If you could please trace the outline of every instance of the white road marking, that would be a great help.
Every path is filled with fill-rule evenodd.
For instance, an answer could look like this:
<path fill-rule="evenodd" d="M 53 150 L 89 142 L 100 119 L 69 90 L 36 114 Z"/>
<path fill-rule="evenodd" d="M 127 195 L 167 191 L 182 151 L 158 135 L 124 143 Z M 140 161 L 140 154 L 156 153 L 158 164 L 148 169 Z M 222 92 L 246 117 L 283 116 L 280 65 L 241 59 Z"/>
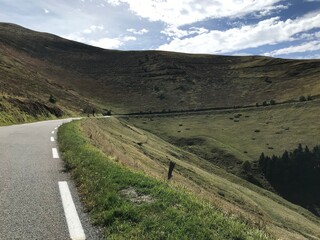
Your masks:
<path fill-rule="evenodd" d="M 54 134 L 54 131 L 52 131 L 51 134 Z"/>
<path fill-rule="evenodd" d="M 54 137 L 50 137 L 51 142 L 54 142 L 54 140 L 55 142 Z"/>
<path fill-rule="evenodd" d="M 59 156 L 58 152 L 56 148 L 52 148 L 52 152 L 53 158 L 59 158 Z"/>
<path fill-rule="evenodd" d="M 81 222 L 77 213 L 68 185 L 66 181 L 59 181 L 59 188 L 63 206 L 65 215 L 66 218 L 69 231 L 70 237 L 73 240 L 84 240 L 86 239 L 83 228 L 82 227 Z"/>

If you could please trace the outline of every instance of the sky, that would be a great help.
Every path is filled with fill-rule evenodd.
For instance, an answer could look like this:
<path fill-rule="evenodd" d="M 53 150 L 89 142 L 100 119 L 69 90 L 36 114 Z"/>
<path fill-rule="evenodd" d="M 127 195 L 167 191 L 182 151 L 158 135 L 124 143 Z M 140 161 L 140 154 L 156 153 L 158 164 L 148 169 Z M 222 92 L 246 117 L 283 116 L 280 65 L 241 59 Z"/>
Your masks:
<path fill-rule="evenodd" d="M 107 49 L 130 50 L 160 50 L 191 53 L 197 53 L 227 55 L 261 55 L 274 57 L 298 59 L 320 59 L 320 0 L 175 0 L 44 0 L 0 0 L 0 22 L 11 22 L 38 31 L 51 33 L 72 40 Z"/>

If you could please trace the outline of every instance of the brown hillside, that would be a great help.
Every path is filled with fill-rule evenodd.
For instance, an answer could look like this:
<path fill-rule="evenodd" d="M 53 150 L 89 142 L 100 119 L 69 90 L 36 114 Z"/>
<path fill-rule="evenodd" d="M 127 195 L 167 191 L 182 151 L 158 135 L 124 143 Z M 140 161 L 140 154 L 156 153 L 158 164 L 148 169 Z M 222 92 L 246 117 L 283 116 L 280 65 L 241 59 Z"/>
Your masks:
<path fill-rule="evenodd" d="M 255 56 L 241 57 L 206 55 L 196 55 L 177 53 L 153 51 L 118 51 L 106 50 L 63 39 L 53 35 L 36 32 L 12 24 L 0 23 L 0 77 L 1 90 L 7 93 L 43 99 L 47 99 L 50 94 L 55 94 L 62 105 L 77 111 L 91 104 L 118 112 L 130 112 L 195 109 L 232 106 L 251 105 L 272 99 L 279 101 L 285 101 L 298 98 L 302 95 L 320 95 L 320 60 L 286 60 Z"/>

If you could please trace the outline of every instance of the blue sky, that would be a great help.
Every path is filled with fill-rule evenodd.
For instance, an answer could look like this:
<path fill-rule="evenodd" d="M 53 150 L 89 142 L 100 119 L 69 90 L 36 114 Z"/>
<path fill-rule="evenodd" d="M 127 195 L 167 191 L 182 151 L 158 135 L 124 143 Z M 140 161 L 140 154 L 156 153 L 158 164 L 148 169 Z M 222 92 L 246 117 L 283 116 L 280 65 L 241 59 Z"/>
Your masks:
<path fill-rule="evenodd" d="M 73 40 L 108 49 L 131 50 L 162 50 L 192 53 L 201 53 L 231 55 L 261 55 L 285 58 L 320 58 L 320 0 L 294 0 L 290 1 L 280 0 L 67 0 L 28 0 L 0 0 L 0 21 L 15 23 L 34 30 L 52 33 Z"/>

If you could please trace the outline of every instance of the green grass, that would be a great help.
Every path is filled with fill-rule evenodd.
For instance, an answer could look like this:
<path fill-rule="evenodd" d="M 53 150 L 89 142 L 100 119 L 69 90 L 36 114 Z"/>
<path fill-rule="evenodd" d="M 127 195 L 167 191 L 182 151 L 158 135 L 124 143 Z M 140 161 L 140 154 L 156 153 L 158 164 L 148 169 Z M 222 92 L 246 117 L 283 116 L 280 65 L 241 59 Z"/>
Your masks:
<path fill-rule="evenodd" d="M 280 155 L 286 150 L 291 150 L 296 148 L 299 143 L 312 147 L 320 143 L 320 124 L 318 124 L 318 118 L 320 114 L 320 101 L 308 102 L 253 109 L 218 111 L 207 112 L 207 113 L 161 117 L 129 118 L 128 122 L 162 137 L 162 138 L 187 150 L 195 153 L 204 158 L 227 168 L 235 167 L 235 158 L 244 161 L 253 161 L 258 160 L 261 153 L 263 152 L 267 155 L 275 154 Z M 193 141 L 188 144 L 188 139 Z M 234 117 L 240 114 L 240 117 Z"/>
<path fill-rule="evenodd" d="M 179 148 L 192 153 L 207 162 L 207 166 L 200 161 L 194 161 L 194 166 L 202 168 L 203 172 L 194 171 L 187 174 L 193 178 L 202 177 L 208 182 L 196 182 L 213 192 L 213 186 L 224 191 L 229 202 L 231 196 L 234 201 L 242 206 L 256 206 L 263 214 L 263 219 L 267 219 L 282 229 L 288 229 L 289 232 L 302 234 L 307 239 L 319 239 L 319 218 L 304 209 L 286 201 L 280 196 L 253 185 L 246 181 L 235 178 L 225 172 L 216 171 L 212 166 L 219 165 L 230 172 L 237 173 L 242 171 L 242 161 L 251 161 L 258 160 L 260 153 L 264 152 L 269 155 L 280 154 L 285 150 L 295 149 L 299 143 L 311 147 L 319 143 L 320 139 L 319 135 L 320 127 L 317 119 L 320 113 L 319 101 L 284 105 L 263 108 L 205 112 L 205 113 L 160 116 L 130 117 L 123 118 L 128 125 L 133 125 L 137 128 L 143 129 L 168 142 L 172 143 Z M 275 230 L 277 237 L 285 239 L 300 239 L 304 237 L 288 237 L 288 233 L 277 235 L 279 231 Z M 186 158 L 180 154 L 179 160 L 186 162 Z M 239 119 L 235 118 L 239 113 L 243 115 Z M 260 176 L 255 177 L 264 184 Z M 240 120 L 235 123 L 234 119 Z M 302 217 L 306 219 L 301 221 Z"/>
<path fill-rule="evenodd" d="M 25 123 L 33 122 L 38 121 L 44 120 L 55 119 L 56 117 L 52 115 L 42 115 L 32 116 L 32 115 L 22 111 L 19 108 L 15 107 L 7 101 L 0 96 L 0 126 L 6 126 L 14 124 Z"/>
<path fill-rule="evenodd" d="M 59 147 L 67 167 L 71 172 L 83 197 L 84 202 L 95 224 L 102 226 L 104 236 L 109 239 L 267 239 L 271 238 L 264 232 L 254 228 L 235 218 L 229 217 L 218 211 L 207 203 L 198 201 L 195 197 L 181 190 L 174 188 L 166 182 L 162 182 L 142 174 L 134 172 L 112 161 L 99 150 L 91 145 L 82 134 L 79 122 L 73 122 L 59 128 L 58 135 Z M 121 191 L 132 187 L 138 194 L 151 197 L 153 201 L 139 204 L 131 201 L 127 196 L 123 195 Z"/>

